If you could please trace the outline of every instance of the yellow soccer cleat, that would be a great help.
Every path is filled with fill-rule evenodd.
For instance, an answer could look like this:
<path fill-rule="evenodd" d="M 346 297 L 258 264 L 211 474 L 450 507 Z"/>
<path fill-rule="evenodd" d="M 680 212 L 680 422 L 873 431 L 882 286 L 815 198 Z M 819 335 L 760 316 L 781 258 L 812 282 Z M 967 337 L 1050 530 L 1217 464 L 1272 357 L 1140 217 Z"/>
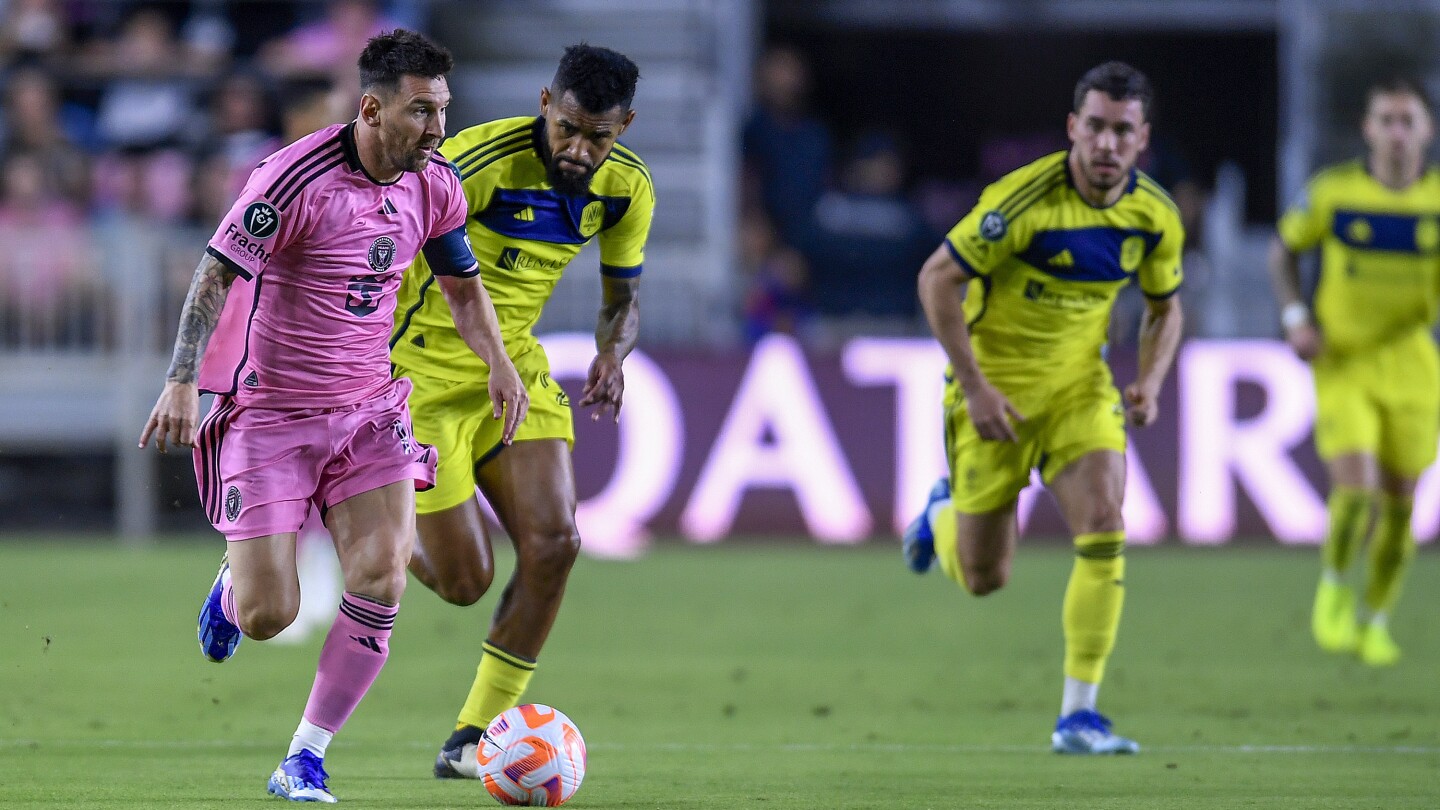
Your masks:
<path fill-rule="evenodd" d="M 1401 657 L 1401 650 L 1393 640 L 1385 624 L 1373 623 L 1366 626 L 1359 639 L 1358 650 L 1359 657 L 1365 664 L 1378 667 L 1395 665 Z"/>
<path fill-rule="evenodd" d="M 1312 632 L 1318 646 L 1327 652 L 1347 654 L 1355 652 L 1360 644 L 1359 632 L 1355 616 L 1355 598 L 1352 588 L 1343 584 L 1322 580 L 1317 589 L 1312 616 Z"/>

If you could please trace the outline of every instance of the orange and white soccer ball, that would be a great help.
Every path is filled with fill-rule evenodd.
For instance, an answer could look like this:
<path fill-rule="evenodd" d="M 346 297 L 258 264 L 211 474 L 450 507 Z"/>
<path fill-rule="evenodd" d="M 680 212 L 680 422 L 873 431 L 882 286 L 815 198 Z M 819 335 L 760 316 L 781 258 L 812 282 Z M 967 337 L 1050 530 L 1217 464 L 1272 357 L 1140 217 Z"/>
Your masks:
<path fill-rule="evenodd" d="M 526 704 L 507 710 L 494 719 L 485 731 L 476 753 L 479 774 L 488 792 L 503 805 L 560 806 L 574 796 L 584 779 L 586 770 L 586 747 L 578 728 L 565 714 L 551 707 L 539 704 Z"/>

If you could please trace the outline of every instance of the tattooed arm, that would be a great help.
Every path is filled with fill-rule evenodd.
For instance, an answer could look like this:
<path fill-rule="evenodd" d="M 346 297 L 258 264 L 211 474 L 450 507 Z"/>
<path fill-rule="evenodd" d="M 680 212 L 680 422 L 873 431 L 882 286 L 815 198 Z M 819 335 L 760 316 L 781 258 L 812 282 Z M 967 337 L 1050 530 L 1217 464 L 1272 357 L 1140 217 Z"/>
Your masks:
<path fill-rule="evenodd" d="M 637 343 L 639 328 L 638 277 L 628 278 L 603 277 L 603 301 L 598 320 L 596 335 L 597 354 L 590 367 L 587 382 L 582 394 L 581 406 L 598 406 L 592 413 L 592 420 L 598 420 L 607 409 L 613 412 L 613 420 L 618 423 L 624 392 L 623 361 Z"/>
<path fill-rule="evenodd" d="M 144 448 L 153 434 L 158 449 L 165 453 L 168 441 L 181 446 L 192 446 L 198 419 L 199 406 L 197 385 L 198 367 L 205 348 L 219 320 L 227 294 L 235 275 L 224 263 L 206 253 L 197 267 L 183 308 L 171 364 L 167 373 L 166 384 L 145 426 L 138 444 Z"/>

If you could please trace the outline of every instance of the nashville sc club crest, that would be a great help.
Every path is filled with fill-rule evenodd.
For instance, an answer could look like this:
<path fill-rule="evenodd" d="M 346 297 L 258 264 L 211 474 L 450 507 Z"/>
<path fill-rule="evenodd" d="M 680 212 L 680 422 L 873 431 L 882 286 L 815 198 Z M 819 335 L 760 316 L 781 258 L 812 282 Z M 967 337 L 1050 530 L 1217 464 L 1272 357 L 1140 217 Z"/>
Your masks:
<path fill-rule="evenodd" d="M 382 273 L 389 270 L 395 259 L 396 247 L 394 240 L 387 236 L 380 236 L 373 241 L 368 252 L 368 263 L 373 272 Z"/>

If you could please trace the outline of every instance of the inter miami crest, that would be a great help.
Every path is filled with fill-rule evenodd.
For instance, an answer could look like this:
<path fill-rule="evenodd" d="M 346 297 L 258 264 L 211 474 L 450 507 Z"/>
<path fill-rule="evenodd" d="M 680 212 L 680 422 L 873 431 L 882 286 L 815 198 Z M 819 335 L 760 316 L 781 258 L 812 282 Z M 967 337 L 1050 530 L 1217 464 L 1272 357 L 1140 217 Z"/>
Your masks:
<path fill-rule="evenodd" d="M 238 518 L 242 508 L 242 499 L 240 491 L 237 486 L 230 486 L 227 492 L 225 500 L 225 514 L 228 521 L 233 522 Z"/>
<path fill-rule="evenodd" d="M 382 236 L 375 239 L 369 249 L 368 256 L 368 263 L 373 272 L 380 273 L 387 271 L 395 260 L 396 245 L 393 239 L 387 236 Z"/>

